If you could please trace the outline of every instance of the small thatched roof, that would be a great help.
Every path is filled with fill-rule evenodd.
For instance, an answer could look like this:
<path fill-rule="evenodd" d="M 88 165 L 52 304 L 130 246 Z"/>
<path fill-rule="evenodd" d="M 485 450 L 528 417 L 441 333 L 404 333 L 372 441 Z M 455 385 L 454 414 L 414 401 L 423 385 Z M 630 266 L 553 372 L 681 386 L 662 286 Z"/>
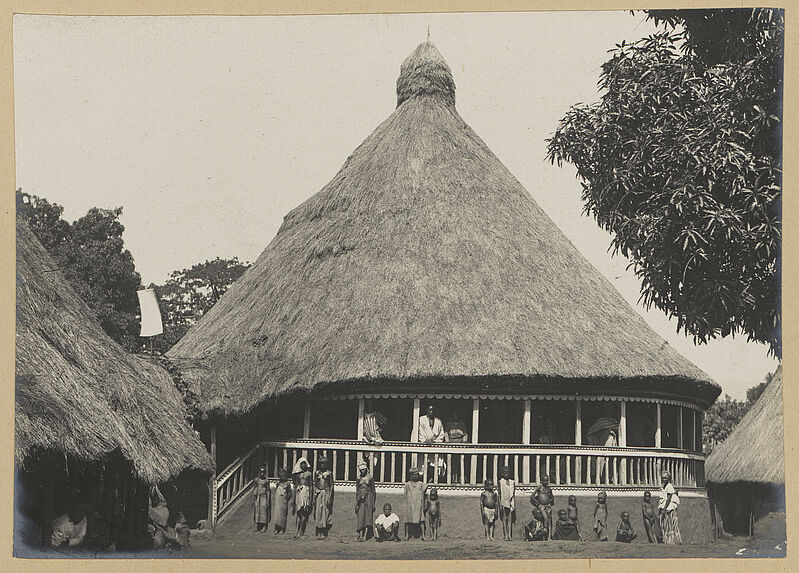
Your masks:
<path fill-rule="evenodd" d="M 102 331 L 89 309 L 66 282 L 45 250 L 24 222 L 17 218 L 16 291 L 16 365 L 15 460 L 22 466 L 27 456 L 37 451 L 56 451 L 88 461 L 100 459 L 117 450 L 130 462 L 139 478 L 151 483 L 164 481 L 186 469 L 212 469 L 211 460 L 204 446 L 184 418 L 184 405 L 168 373 L 147 360 L 128 354 Z"/>
<path fill-rule="evenodd" d="M 333 384 L 374 388 L 384 382 L 400 386 L 498 389 L 615 392 L 676 392 L 708 406 L 720 392 L 718 386 L 659 337 L 596 269 L 589 264 L 505 167 L 456 112 L 453 75 L 437 49 L 429 42 L 421 44 L 401 65 L 396 111 L 356 149 L 330 183 L 286 216 L 282 227 L 254 265 L 167 354 L 180 365 L 207 412 L 240 413 L 275 395 Z"/>
<path fill-rule="evenodd" d="M 782 368 L 781 365 L 762 394 L 727 439 L 715 448 L 706 460 L 705 471 L 707 481 L 719 484 L 738 482 L 749 482 L 781 485 L 785 483 L 783 417 L 783 393 Z"/>

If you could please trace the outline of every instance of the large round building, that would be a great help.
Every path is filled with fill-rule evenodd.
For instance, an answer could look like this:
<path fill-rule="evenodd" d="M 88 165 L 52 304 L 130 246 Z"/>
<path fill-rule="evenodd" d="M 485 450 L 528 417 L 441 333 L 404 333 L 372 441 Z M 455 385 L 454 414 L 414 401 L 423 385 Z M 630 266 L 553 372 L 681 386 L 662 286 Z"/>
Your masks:
<path fill-rule="evenodd" d="M 397 84 L 397 109 L 353 152 L 331 183 L 286 216 L 282 227 L 251 268 L 170 352 L 211 421 L 208 437 L 221 465 L 232 463 L 216 477 L 211 510 L 215 518 L 231 513 L 260 463 L 267 462 L 270 478 L 304 454 L 313 464 L 322 454 L 330 460 L 340 491 L 355 482 L 357 462 L 368 459 L 377 483 L 379 500 L 401 486 L 414 465 L 452 501 L 467 499 L 471 510 L 476 489 L 507 464 L 522 490 L 550 474 L 557 495 L 575 493 L 585 504 L 600 488 L 610 491 L 610 512 L 616 499 L 628 499 L 638 516 L 641 492 L 658 488 L 661 469 L 670 469 L 686 505 L 706 502 L 701 441 L 702 416 L 721 390 L 710 378 L 661 339 L 577 250 L 457 112 L 451 70 L 432 43 L 426 41 L 403 62 Z M 518 510 L 529 515 L 526 501 Z"/>

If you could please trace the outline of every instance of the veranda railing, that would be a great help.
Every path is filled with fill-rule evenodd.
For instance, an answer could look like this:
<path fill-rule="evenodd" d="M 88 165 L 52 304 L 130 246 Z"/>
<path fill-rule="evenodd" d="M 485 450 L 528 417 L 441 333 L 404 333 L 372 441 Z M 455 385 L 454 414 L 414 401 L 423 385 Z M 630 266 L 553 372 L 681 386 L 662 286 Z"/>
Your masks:
<path fill-rule="evenodd" d="M 313 469 L 322 455 L 327 458 L 335 480 L 340 483 L 354 483 L 358 477 L 357 466 L 359 461 L 365 461 L 370 468 L 377 484 L 390 486 L 403 484 L 408 478 L 410 467 L 420 467 L 425 481 L 446 488 L 478 488 L 489 478 L 496 483 L 502 467 L 507 465 L 519 485 L 523 487 L 538 483 L 543 475 L 549 475 L 554 486 L 584 487 L 655 488 L 659 486 L 661 471 L 669 470 L 677 488 L 704 487 L 704 455 L 695 452 L 649 448 L 630 448 L 560 445 L 431 444 L 388 442 L 378 445 L 349 440 L 292 439 L 266 441 L 256 445 L 222 471 L 215 480 L 212 504 L 215 518 L 222 515 L 248 490 L 260 466 L 266 466 L 269 479 L 276 479 L 278 468 L 286 468 L 289 472 L 300 457 L 305 457 Z"/>

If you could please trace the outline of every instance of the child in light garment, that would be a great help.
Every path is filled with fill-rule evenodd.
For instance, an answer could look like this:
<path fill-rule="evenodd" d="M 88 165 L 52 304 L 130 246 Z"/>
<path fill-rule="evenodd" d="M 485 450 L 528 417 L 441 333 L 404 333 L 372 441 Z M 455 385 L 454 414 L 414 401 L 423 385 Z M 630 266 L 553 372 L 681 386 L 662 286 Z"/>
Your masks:
<path fill-rule="evenodd" d="M 503 540 L 511 540 L 513 536 L 513 522 L 515 519 L 515 481 L 511 478 L 510 467 L 506 465 L 501 468 L 501 477 L 499 481 L 499 517 L 502 522 L 503 532 Z"/>
<path fill-rule="evenodd" d="M 397 542 L 401 541 L 398 534 L 400 520 L 398 516 L 392 512 L 392 505 L 386 502 L 383 507 L 383 513 L 379 515 L 375 520 L 375 542 L 389 541 L 393 541 Z"/>

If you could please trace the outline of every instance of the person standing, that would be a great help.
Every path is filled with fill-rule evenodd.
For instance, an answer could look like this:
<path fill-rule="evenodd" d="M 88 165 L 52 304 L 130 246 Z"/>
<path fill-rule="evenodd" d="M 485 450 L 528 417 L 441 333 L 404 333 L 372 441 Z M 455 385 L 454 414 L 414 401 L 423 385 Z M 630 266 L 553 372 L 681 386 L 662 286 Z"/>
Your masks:
<path fill-rule="evenodd" d="M 419 419 L 418 434 L 418 442 L 425 443 L 440 443 L 445 442 L 447 438 L 442 421 L 435 414 L 435 409 L 433 405 L 428 405 L 426 414 L 422 415 Z"/>
<path fill-rule="evenodd" d="M 597 502 L 593 513 L 594 519 L 594 524 L 593 529 L 596 535 L 596 539 L 600 541 L 608 541 L 608 520 L 607 497 L 606 492 L 602 491 L 597 494 Z"/>
<path fill-rule="evenodd" d="M 253 481 L 253 517 L 256 528 L 256 531 L 263 531 L 265 532 L 271 519 L 271 493 L 269 481 L 266 475 L 266 469 L 263 465 L 259 470 L 259 473 Z"/>
<path fill-rule="evenodd" d="M 284 534 L 286 530 L 289 504 L 293 496 L 292 486 L 288 479 L 288 471 L 284 468 L 278 469 L 278 477 L 279 481 L 275 490 L 275 506 L 274 529 L 274 534 Z"/>
<path fill-rule="evenodd" d="M 501 474 L 498 491 L 499 495 L 499 517 L 502 523 L 503 531 L 503 540 L 512 540 L 513 536 L 513 523 L 515 520 L 515 481 L 511 478 L 509 466 L 506 465 L 501 468 Z"/>
<path fill-rule="evenodd" d="M 369 531 L 373 526 L 373 522 L 375 507 L 376 494 L 374 481 L 372 477 L 369 473 L 367 464 L 362 461 L 358 463 L 359 477 L 356 490 L 356 504 L 355 508 L 356 520 L 356 530 L 358 534 L 357 541 L 365 541 L 369 536 Z"/>
<path fill-rule="evenodd" d="M 651 493 L 647 490 L 644 494 L 642 506 L 642 516 L 645 530 L 647 537 L 649 543 L 660 543 L 662 540 L 658 532 L 658 517 L 655 511 L 654 505 L 651 499 Z"/>
<path fill-rule="evenodd" d="M 327 466 L 327 458 L 321 457 L 318 461 L 318 468 L 315 474 L 314 481 L 314 519 L 316 530 L 317 539 L 326 539 L 332 525 L 334 490 L 334 482 L 332 473 Z"/>
<path fill-rule="evenodd" d="M 295 492 L 292 502 L 292 513 L 296 515 L 296 528 L 295 539 L 305 535 L 308 519 L 312 512 L 312 508 L 313 476 L 311 472 L 306 458 L 302 457 L 296 462 L 292 472 L 293 480 L 295 488 Z"/>
<path fill-rule="evenodd" d="M 541 483 L 537 486 L 532 495 L 537 501 L 536 505 L 540 508 L 544 517 L 545 526 L 547 531 L 547 538 L 549 539 L 553 531 L 552 526 L 553 525 L 552 514 L 554 503 L 554 494 L 549 485 L 550 480 L 548 475 L 544 474 L 541 478 Z"/>
<path fill-rule="evenodd" d="M 670 472 L 664 471 L 662 474 L 662 484 L 660 500 L 658 508 L 662 535 L 664 544 L 680 544 L 682 543 L 677 516 L 677 511 L 679 504 L 679 498 L 673 485 Z"/>
<path fill-rule="evenodd" d="M 410 532 L 411 528 L 419 528 L 421 537 L 424 540 L 426 533 L 424 510 L 424 501 L 426 486 L 423 482 L 418 468 L 410 468 L 410 480 L 404 484 L 404 504 L 405 538 L 407 541 L 410 537 Z"/>

